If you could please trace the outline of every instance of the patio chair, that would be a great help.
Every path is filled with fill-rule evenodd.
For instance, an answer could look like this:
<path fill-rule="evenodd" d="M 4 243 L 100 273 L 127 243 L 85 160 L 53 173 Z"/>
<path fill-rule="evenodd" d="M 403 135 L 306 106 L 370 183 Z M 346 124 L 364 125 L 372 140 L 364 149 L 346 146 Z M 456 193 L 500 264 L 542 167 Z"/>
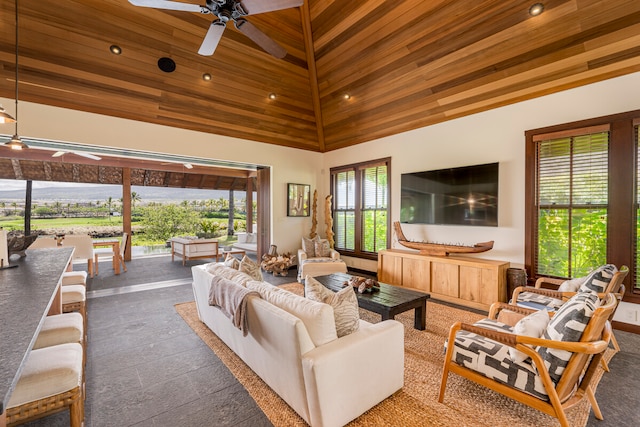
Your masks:
<path fill-rule="evenodd" d="M 94 262 L 96 269 L 96 275 L 99 271 L 99 266 L 98 257 L 111 257 L 114 271 L 117 271 L 118 263 L 120 263 L 124 272 L 128 272 L 124 260 L 124 255 L 126 247 L 128 240 L 128 233 L 124 232 L 122 236 L 122 240 L 119 246 L 119 252 L 117 253 L 115 252 L 113 247 L 97 248 L 94 249 Z"/>
<path fill-rule="evenodd" d="M 610 339 L 611 327 L 608 320 L 616 305 L 616 297 L 610 293 L 599 303 L 597 294 L 591 291 L 578 293 L 554 313 L 547 313 L 550 318 L 540 338 L 535 332 L 528 335 L 513 333 L 519 325 L 513 322 L 514 318 L 526 318 L 535 313 L 539 318 L 541 312 L 504 303 L 494 303 L 487 318 L 472 325 L 456 322 L 450 329 L 438 402 L 443 402 L 449 371 L 459 375 L 540 411 L 557 418 L 563 427 L 569 426 L 565 411 L 587 397 L 597 419 L 603 419 L 590 384 Z M 525 360 L 514 358 L 509 349 L 521 351 Z M 502 316 L 503 311 L 511 316 Z"/>
<path fill-rule="evenodd" d="M 73 260 L 87 260 L 88 271 L 91 278 L 93 278 L 94 272 L 94 251 L 92 238 L 88 235 L 74 235 L 70 234 L 65 236 L 62 242 L 62 247 L 76 247 L 73 256 Z"/>

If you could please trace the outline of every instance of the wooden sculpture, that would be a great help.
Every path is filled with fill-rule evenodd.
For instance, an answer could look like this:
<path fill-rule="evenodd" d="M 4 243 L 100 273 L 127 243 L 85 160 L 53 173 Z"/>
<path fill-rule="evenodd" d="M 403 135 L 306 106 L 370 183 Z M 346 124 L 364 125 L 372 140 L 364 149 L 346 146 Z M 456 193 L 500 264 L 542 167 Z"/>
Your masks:
<path fill-rule="evenodd" d="M 334 234 L 332 227 L 333 227 L 332 210 L 331 211 L 332 200 L 332 196 L 328 195 L 325 199 L 325 219 L 327 227 L 327 239 L 332 249 L 334 248 L 335 242 L 333 238 Z"/>
<path fill-rule="evenodd" d="M 494 241 L 491 241 L 478 243 L 472 246 L 458 245 L 436 243 L 411 241 L 406 238 L 403 233 L 399 222 L 394 222 L 394 227 L 399 243 L 406 247 L 419 250 L 422 255 L 446 256 L 452 253 L 478 253 L 487 251 L 493 248 Z"/>
<path fill-rule="evenodd" d="M 309 235 L 311 239 L 315 238 L 317 234 L 316 232 L 317 224 L 317 190 L 318 189 L 314 190 L 313 198 L 312 211 L 312 225 L 310 235 Z"/>

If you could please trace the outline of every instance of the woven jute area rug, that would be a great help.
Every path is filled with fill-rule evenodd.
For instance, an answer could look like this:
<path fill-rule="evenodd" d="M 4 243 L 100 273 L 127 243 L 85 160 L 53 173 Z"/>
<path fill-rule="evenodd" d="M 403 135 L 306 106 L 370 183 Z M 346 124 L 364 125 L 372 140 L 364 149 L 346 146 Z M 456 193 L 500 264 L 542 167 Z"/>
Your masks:
<path fill-rule="evenodd" d="M 349 426 L 377 427 L 382 426 L 537 426 L 559 426 L 556 419 L 530 408 L 454 374 L 450 374 L 443 404 L 437 402 L 441 378 L 444 356 L 443 345 L 450 326 L 457 321 L 472 323 L 484 316 L 475 313 L 428 301 L 427 306 L 427 330 L 421 331 L 413 329 L 413 309 L 396 317 L 405 326 L 405 379 L 403 389 L 352 421 Z M 186 322 L 217 355 L 246 389 L 275 427 L 304 426 L 305 422 L 211 331 L 199 320 L 194 301 L 175 305 L 176 309 Z M 590 409 L 589 402 L 585 399 L 566 412 L 571 426 L 581 427 L 586 425 Z M 360 309 L 361 318 L 373 323 L 380 321 L 379 315 Z M 302 285 L 295 283 L 280 286 L 295 293 L 302 294 Z M 592 383 L 597 384 L 603 372 L 600 368 Z M 605 358 L 610 359 L 613 350 L 608 350 Z M 357 370 L 357 361 L 347 361 L 353 364 Z"/>

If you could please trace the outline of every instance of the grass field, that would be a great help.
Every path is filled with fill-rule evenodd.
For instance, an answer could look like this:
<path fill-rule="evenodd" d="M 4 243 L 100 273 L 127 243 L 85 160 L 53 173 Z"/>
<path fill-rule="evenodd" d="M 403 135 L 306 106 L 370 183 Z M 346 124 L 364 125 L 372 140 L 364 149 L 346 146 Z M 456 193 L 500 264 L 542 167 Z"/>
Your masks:
<path fill-rule="evenodd" d="M 31 231 L 46 230 L 75 229 L 86 229 L 106 227 L 114 227 L 122 229 L 123 224 L 122 217 L 89 217 L 85 218 L 55 218 L 31 219 Z M 0 226 L 8 231 L 24 229 L 24 218 L 17 216 L 9 216 L 7 217 L 0 217 Z M 143 233 L 138 234 L 134 233 L 132 236 L 132 246 L 149 246 L 154 245 L 163 244 L 166 242 L 159 240 L 153 240 L 146 238 Z M 233 236 L 229 237 L 224 235 L 217 238 L 221 245 L 230 244 L 238 240 Z M 134 222 L 133 226 L 135 231 L 136 225 Z"/>

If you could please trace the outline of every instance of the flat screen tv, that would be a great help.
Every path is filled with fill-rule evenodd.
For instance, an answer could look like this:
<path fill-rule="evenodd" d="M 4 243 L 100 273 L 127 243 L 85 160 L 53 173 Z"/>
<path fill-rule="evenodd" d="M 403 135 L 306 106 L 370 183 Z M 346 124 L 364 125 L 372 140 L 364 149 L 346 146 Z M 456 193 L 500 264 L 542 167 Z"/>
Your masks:
<path fill-rule="evenodd" d="M 486 164 L 427 171 L 401 174 L 401 223 L 486 226 L 498 226 L 498 187 L 499 163 Z"/>

